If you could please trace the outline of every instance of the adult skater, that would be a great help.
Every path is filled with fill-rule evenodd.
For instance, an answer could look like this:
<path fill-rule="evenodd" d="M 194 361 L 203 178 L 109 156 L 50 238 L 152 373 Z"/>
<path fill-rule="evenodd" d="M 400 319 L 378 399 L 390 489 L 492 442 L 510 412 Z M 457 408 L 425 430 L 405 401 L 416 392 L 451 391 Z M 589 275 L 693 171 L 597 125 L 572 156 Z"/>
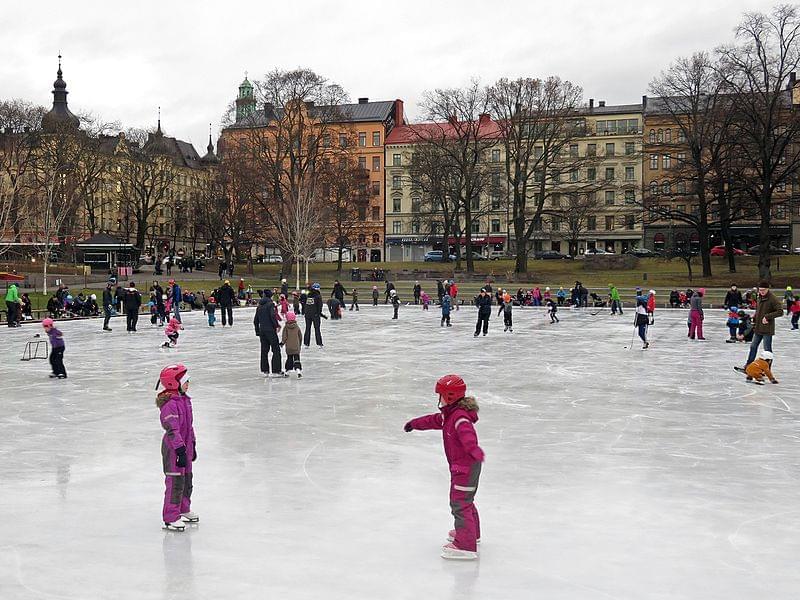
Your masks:
<path fill-rule="evenodd" d="M 197 458 L 195 433 L 193 427 L 192 403 L 188 393 L 189 380 L 186 367 L 181 364 L 166 366 L 160 373 L 157 388 L 164 387 L 156 396 L 156 405 L 160 411 L 160 421 L 165 433 L 161 443 L 162 461 L 165 477 L 165 491 L 162 514 L 165 529 L 176 531 L 183 531 L 186 523 L 195 523 L 199 521 L 199 516 L 191 510 L 191 497 L 193 489 L 192 464 Z"/>
<path fill-rule="evenodd" d="M 108 281 L 102 295 L 102 300 L 104 316 L 103 331 L 113 331 L 109 326 L 110 319 L 112 314 L 113 303 L 112 282 Z"/>
<path fill-rule="evenodd" d="M 656 306 L 656 292 L 652 288 L 649 292 L 647 299 L 647 312 L 649 320 L 649 325 L 654 325 L 654 313 Z"/>
<path fill-rule="evenodd" d="M 325 318 L 322 313 L 323 307 L 323 303 L 320 292 L 320 287 L 319 283 L 313 283 L 306 300 L 304 312 L 305 322 L 304 344 L 307 348 L 310 344 L 311 329 L 313 325 L 317 347 L 323 347 L 323 343 L 320 328 L 320 319 Z"/>
<path fill-rule="evenodd" d="M 163 290 L 158 281 L 154 281 L 151 290 L 153 292 L 156 311 L 158 326 L 163 326 L 167 319 L 166 314 L 166 310 L 164 302 L 165 295 Z"/>
<path fill-rule="evenodd" d="M 141 295 L 135 286 L 135 283 L 131 281 L 128 288 L 125 293 L 124 303 L 124 307 L 126 315 L 126 324 L 128 332 L 136 332 L 136 327 L 138 320 L 139 309 L 141 305 Z"/>
<path fill-rule="evenodd" d="M 736 307 L 743 306 L 743 298 L 741 293 L 738 289 L 736 284 L 731 284 L 729 291 L 727 292 L 722 306 L 726 309 L 730 309 L 732 307 Z M 677 298 L 677 291 L 676 296 Z"/>
<path fill-rule="evenodd" d="M 232 327 L 233 325 L 233 318 L 232 309 L 235 296 L 235 292 L 231 286 L 229 280 L 225 280 L 223 285 L 219 289 L 218 293 L 215 297 L 219 306 L 223 327 L 227 324 Z"/>
<path fill-rule="evenodd" d="M 393 283 L 387 280 L 385 284 L 385 297 L 384 304 L 388 303 L 391 295 L 391 291 L 396 289 Z"/>
<path fill-rule="evenodd" d="M 288 298 L 289 296 L 287 279 L 283 278 L 281 280 L 281 293 L 284 297 Z"/>
<path fill-rule="evenodd" d="M 393 308 L 393 315 L 392 320 L 398 320 L 398 312 L 400 304 L 400 300 L 396 290 L 392 289 L 390 292 L 391 303 Z"/>
<path fill-rule="evenodd" d="M 374 306 L 378 306 L 379 294 L 379 292 L 377 286 L 373 285 L 372 290 L 373 307 Z"/>
<path fill-rule="evenodd" d="M 478 309 L 478 313 L 474 337 L 478 337 L 482 328 L 484 337 L 488 332 L 488 325 L 491 312 L 491 297 L 485 288 L 481 288 L 479 295 L 475 300 L 475 304 Z"/>
<path fill-rule="evenodd" d="M 613 284 L 609 283 L 609 295 L 611 303 L 611 314 L 613 315 L 617 314 L 617 310 L 621 316 L 623 313 L 622 307 L 621 300 L 618 290 Z"/>
<path fill-rule="evenodd" d="M 440 326 L 444 326 L 451 327 L 451 297 L 447 294 L 442 297 L 442 300 L 440 305 L 441 311 L 441 321 Z"/>
<path fill-rule="evenodd" d="M 437 297 L 439 302 L 441 302 L 443 297 L 445 293 L 444 286 L 442 280 L 437 279 Z"/>
<path fill-rule="evenodd" d="M 340 280 L 335 280 L 332 291 L 331 296 L 335 298 L 342 307 L 346 306 L 345 305 L 344 297 L 346 292 L 344 286 L 338 281 Z"/>
<path fill-rule="evenodd" d="M 466 396 L 466 384 L 459 375 L 446 375 L 437 381 L 435 391 L 439 396 L 440 412 L 413 419 L 405 424 L 404 431 L 437 429 L 442 431 L 451 480 L 450 489 L 450 505 L 455 527 L 448 534 L 449 543 L 443 547 L 442 557 L 446 559 L 473 560 L 478 557 L 477 544 L 480 540 L 480 526 L 479 515 L 473 501 L 478 487 L 484 452 L 480 447 L 474 425 L 478 420 L 478 405 L 475 398 Z"/>
<path fill-rule="evenodd" d="M 701 288 L 695 293 L 693 293 L 690 302 L 689 322 L 690 322 L 688 337 L 691 339 L 705 340 L 703 333 L 703 326 L 704 314 L 702 304 L 702 300 L 705 292 L 705 288 Z"/>
<path fill-rule="evenodd" d="M 182 291 L 180 286 L 176 283 L 174 279 L 170 279 L 169 283 L 171 287 L 170 296 L 172 301 L 173 317 L 179 321 L 177 322 L 182 322 L 180 314 L 180 304 L 182 300 Z"/>
<path fill-rule="evenodd" d="M 256 311 L 253 322 L 256 336 L 260 338 L 261 351 L 260 364 L 260 370 L 264 376 L 283 376 L 282 363 L 280 344 L 277 333 L 279 326 L 276 307 L 272 299 L 273 290 L 265 289 Z M 270 374 L 270 367 L 269 354 L 270 350 L 272 354 L 272 374 Z"/>
<path fill-rule="evenodd" d="M 18 289 L 16 283 L 11 283 L 8 288 L 5 299 L 7 310 L 7 327 L 18 327 L 19 301 Z"/>
<path fill-rule="evenodd" d="M 419 281 L 415 281 L 413 288 L 414 305 L 418 305 L 420 300 L 422 290 Z"/>
<path fill-rule="evenodd" d="M 457 312 L 459 310 L 458 295 L 459 290 L 457 285 L 455 281 L 451 280 L 450 290 L 450 294 L 452 304 Z"/>
<path fill-rule="evenodd" d="M 223 278 L 224 274 L 226 270 L 226 264 L 223 260 L 219 262 L 218 271 L 218 277 L 221 281 Z"/>
<path fill-rule="evenodd" d="M 636 306 L 635 311 L 635 322 L 634 324 L 638 331 L 638 334 L 643 343 L 642 349 L 646 349 L 649 347 L 649 343 L 647 339 L 647 330 L 649 323 L 649 319 L 647 311 L 647 298 L 640 294 L 635 297 Z"/>
<path fill-rule="evenodd" d="M 759 284 L 756 308 L 756 312 L 753 318 L 753 327 L 754 333 L 745 367 L 755 360 L 760 345 L 763 340 L 765 351 L 772 352 L 772 340 L 775 333 L 775 318 L 783 316 L 783 308 L 778 298 L 771 292 L 767 281 L 761 281 Z"/>

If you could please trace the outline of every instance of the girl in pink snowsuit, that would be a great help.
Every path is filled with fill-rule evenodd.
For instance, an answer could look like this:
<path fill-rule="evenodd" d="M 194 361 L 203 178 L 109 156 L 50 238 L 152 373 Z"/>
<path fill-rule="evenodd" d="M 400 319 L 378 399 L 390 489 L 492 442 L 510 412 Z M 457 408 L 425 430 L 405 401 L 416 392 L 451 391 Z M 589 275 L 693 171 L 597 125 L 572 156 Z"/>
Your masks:
<path fill-rule="evenodd" d="M 172 317 L 165 328 L 164 332 L 168 339 L 163 345 L 165 347 L 176 346 L 179 335 L 179 331 L 184 329 L 182 325 L 176 318 Z"/>
<path fill-rule="evenodd" d="M 420 298 L 422 302 L 422 306 L 423 310 L 429 310 L 430 298 L 425 291 L 422 291 L 420 297 Z"/>
<path fill-rule="evenodd" d="M 448 538 L 451 542 L 443 547 L 442 557 L 447 559 L 470 560 L 477 558 L 477 543 L 480 538 L 480 525 L 478 511 L 474 504 L 474 498 L 477 490 L 484 454 L 479 446 L 474 424 L 478 419 L 478 408 L 476 400 L 471 397 L 465 397 L 466 385 L 459 375 L 446 375 L 438 380 L 435 389 L 439 396 L 440 412 L 412 419 L 404 427 L 404 431 L 437 429 L 442 430 L 444 447 L 451 475 L 450 504 L 455 524 L 454 530 L 449 532 Z"/>
<path fill-rule="evenodd" d="M 160 411 L 160 420 L 165 433 L 163 437 L 161 450 L 165 483 L 165 491 L 162 515 L 165 529 L 183 531 L 186 522 L 193 523 L 199 521 L 199 516 L 191 511 L 191 496 L 193 487 L 192 462 L 197 458 L 191 399 L 186 393 L 188 389 L 187 369 L 183 364 L 165 366 L 160 375 L 158 384 L 165 388 L 157 395 L 156 404 Z"/>
<path fill-rule="evenodd" d="M 281 315 L 285 316 L 289 311 L 289 306 L 288 301 L 285 295 L 281 294 L 279 302 L 280 304 L 280 315 Z"/>

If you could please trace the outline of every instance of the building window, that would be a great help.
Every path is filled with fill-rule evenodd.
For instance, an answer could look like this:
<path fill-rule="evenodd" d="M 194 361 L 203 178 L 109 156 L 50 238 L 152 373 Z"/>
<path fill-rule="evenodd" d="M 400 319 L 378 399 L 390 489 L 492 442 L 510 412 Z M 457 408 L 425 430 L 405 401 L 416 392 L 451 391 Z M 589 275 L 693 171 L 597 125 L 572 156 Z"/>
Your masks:
<path fill-rule="evenodd" d="M 395 234 L 400 234 L 402 231 L 402 221 L 398 220 L 394 220 L 392 223 L 392 233 Z"/>
<path fill-rule="evenodd" d="M 559 231 L 561 228 L 561 221 L 559 217 L 557 216 L 552 216 L 551 219 L 551 230 L 554 231 Z"/>
<path fill-rule="evenodd" d="M 416 213 L 420 212 L 420 208 L 421 202 L 419 197 L 413 197 L 411 200 L 411 211 L 412 213 Z"/>
<path fill-rule="evenodd" d="M 393 198 L 393 213 L 397 213 L 401 212 L 401 199 L 399 198 Z"/>
<path fill-rule="evenodd" d="M 541 158 L 543 154 L 543 147 L 541 146 L 535 146 L 534 149 L 534 158 L 537 159 Z"/>
<path fill-rule="evenodd" d="M 606 143 L 605 146 L 605 154 L 607 157 L 611 157 L 615 155 L 615 144 L 613 143 Z"/>
<path fill-rule="evenodd" d="M 500 161 L 500 150 L 498 149 L 492 149 L 491 154 L 491 162 L 494 163 L 499 163 Z"/>
<path fill-rule="evenodd" d="M 591 182 L 596 181 L 596 168 L 592 167 L 591 167 L 587 169 L 587 180 Z"/>
<path fill-rule="evenodd" d="M 358 158 L 358 165 L 360 169 L 366 169 L 366 157 L 362 156 L 361 156 L 359 157 Z"/>
<path fill-rule="evenodd" d="M 670 169 L 671 167 L 671 155 L 669 154 L 664 154 L 662 158 L 662 161 L 663 169 Z"/>
<path fill-rule="evenodd" d="M 635 168 L 631 166 L 627 166 L 629 167 L 625 167 L 625 180 L 628 181 L 633 181 L 635 178 Z"/>
<path fill-rule="evenodd" d="M 615 192 L 613 191 L 606 191 L 605 194 L 605 204 L 608 206 L 613 206 L 615 201 Z"/>
<path fill-rule="evenodd" d="M 401 187 L 401 176 L 395 174 L 392 178 L 392 189 L 400 189 Z"/>
<path fill-rule="evenodd" d="M 471 232 L 474 233 L 479 233 L 480 231 L 480 223 L 478 220 L 474 220 L 471 224 Z"/>
<path fill-rule="evenodd" d="M 665 195 L 671 195 L 671 185 L 669 181 L 665 181 L 663 182 L 662 183 L 662 194 Z"/>
<path fill-rule="evenodd" d="M 395 166 L 401 166 L 401 154 L 397 153 L 395 153 L 394 155 L 393 153 L 392 165 Z"/>
<path fill-rule="evenodd" d="M 657 134 L 657 141 L 660 143 L 664 142 L 663 141 L 663 131 L 662 129 L 658 129 Z"/>
<path fill-rule="evenodd" d="M 419 234 L 420 230 L 420 221 L 416 219 L 412 221 L 411 226 L 411 230 L 412 234 Z"/>
<path fill-rule="evenodd" d="M 625 222 L 627 231 L 628 230 L 633 230 L 635 225 L 635 220 L 634 216 L 629 214 L 625 216 Z"/>
<path fill-rule="evenodd" d="M 480 210 L 480 200 L 479 196 L 475 196 L 471 198 L 470 205 L 471 210 L 476 211 Z"/>
<path fill-rule="evenodd" d="M 373 181 L 372 184 L 372 195 L 374 196 L 378 196 L 380 195 L 381 183 L 380 181 Z"/>
<path fill-rule="evenodd" d="M 614 217 L 610 215 L 606 216 L 605 217 L 605 229 L 609 231 L 615 230 L 614 229 Z"/>
<path fill-rule="evenodd" d="M 380 132 L 373 132 L 372 137 L 372 145 L 376 147 L 381 145 L 381 136 Z"/>
<path fill-rule="evenodd" d="M 551 205 L 554 207 L 560 207 L 561 203 L 561 198 L 560 194 L 553 194 L 551 197 Z"/>
<path fill-rule="evenodd" d="M 658 155 L 656 154 L 650 154 L 650 170 L 654 170 L 658 169 Z"/>
<path fill-rule="evenodd" d="M 656 141 L 656 134 L 655 129 L 651 129 L 649 132 L 649 142 L 651 143 L 655 143 Z"/>
<path fill-rule="evenodd" d="M 343 133 L 340 133 L 338 137 L 339 141 L 339 145 L 342 149 L 347 147 L 347 135 Z"/>
<path fill-rule="evenodd" d="M 325 149 L 326 148 L 330 147 L 330 135 L 328 134 L 323 134 L 322 139 L 322 145 Z"/>
<path fill-rule="evenodd" d="M 665 140 L 667 143 L 671 143 L 672 139 L 672 133 L 670 128 L 667 128 L 665 132 Z"/>
<path fill-rule="evenodd" d="M 498 233 L 501 231 L 500 226 L 500 222 L 501 223 L 499 219 L 492 219 L 491 222 L 491 233 Z"/>
<path fill-rule="evenodd" d="M 381 161 L 379 156 L 374 156 L 372 159 L 372 170 L 375 171 L 380 171 L 381 165 Z"/>
<path fill-rule="evenodd" d="M 576 144 L 570 144 L 569 149 L 569 153 L 570 157 L 578 157 L 579 153 L 578 152 L 578 145 Z"/>
<path fill-rule="evenodd" d="M 634 204 L 635 200 L 635 191 L 633 190 L 625 190 L 624 195 L 624 200 L 626 205 Z"/>
<path fill-rule="evenodd" d="M 359 234 L 358 237 L 358 244 L 361 245 L 365 245 L 366 243 L 366 235 L 364 234 Z"/>
<path fill-rule="evenodd" d="M 543 171 L 540 169 L 538 169 L 534 171 L 534 182 L 537 183 L 541 183 L 543 180 Z"/>
<path fill-rule="evenodd" d="M 625 155 L 633 155 L 635 152 L 635 144 L 632 142 L 626 142 L 625 145 Z"/>
<path fill-rule="evenodd" d="M 366 208 L 368 208 L 364 205 L 360 205 L 357 207 L 358 215 L 358 219 L 362 222 L 366 220 Z"/>
<path fill-rule="evenodd" d="M 686 139 L 685 134 L 682 128 L 679 128 L 677 134 L 677 141 L 680 143 L 685 143 Z"/>
<path fill-rule="evenodd" d="M 614 180 L 615 176 L 615 169 L 612 167 L 608 167 L 606 168 L 605 169 L 605 179 L 606 181 L 610 181 Z"/>
<path fill-rule="evenodd" d="M 380 235 L 376 233 L 374 235 L 373 233 L 372 240 L 373 244 L 379 244 L 380 242 Z"/>
<path fill-rule="evenodd" d="M 596 216 L 592 215 L 587 217 L 587 228 L 588 230 L 593 231 L 597 229 Z"/>
<path fill-rule="evenodd" d="M 372 217 L 371 217 L 373 221 L 378 221 L 381 219 L 380 214 L 380 207 L 375 206 L 373 207 L 372 208 Z"/>
<path fill-rule="evenodd" d="M 774 207 L 774 218 L 778 220 L 782 220 L 786 219 L 787 214 L 786 207 L 783 203 Z"/>
<path fill-rule="evenodd" d="M 679 180 L 676 185 L 678 194 L 686 194 L 686 182 L 683 180 Z"/>
<path fill-rule="evenodd" d="M 367 132 L 359 132 L 358 137 L 358 145 L 361 147 L 366 147 L 367 138 L 366 133 Z"/>
<path fill-rule="evenodd" d="M 596 156 L 596 147 L 597 149 L 596 143 L 590 143 L 588 144 L 587 145 L 587 156 Z"/>
<path fill-rule="evenodd" d="M 578 169 L 574 169 L 570 171 L 570 182 L 578 182 Z"/>
<path fill-rule="evenodd" d="M 657 197 L 659 189 L 657 181 L 651 181 L 649 185 L 650 187 L 650 192 L 651 196 Z"/>

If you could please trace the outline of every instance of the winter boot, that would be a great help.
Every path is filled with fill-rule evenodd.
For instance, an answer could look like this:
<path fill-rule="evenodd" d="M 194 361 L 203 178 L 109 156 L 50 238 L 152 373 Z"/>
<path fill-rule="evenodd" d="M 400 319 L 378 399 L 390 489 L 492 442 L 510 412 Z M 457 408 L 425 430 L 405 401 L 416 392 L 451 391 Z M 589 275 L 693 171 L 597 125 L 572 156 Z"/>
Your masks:
<path fill-rule="evenodd" d="M 476 552 L 459 549 L 452 542 L 442 547 L 441 557 L 450 560 L 476 560 L 478 557 L 478 553 Z"/>

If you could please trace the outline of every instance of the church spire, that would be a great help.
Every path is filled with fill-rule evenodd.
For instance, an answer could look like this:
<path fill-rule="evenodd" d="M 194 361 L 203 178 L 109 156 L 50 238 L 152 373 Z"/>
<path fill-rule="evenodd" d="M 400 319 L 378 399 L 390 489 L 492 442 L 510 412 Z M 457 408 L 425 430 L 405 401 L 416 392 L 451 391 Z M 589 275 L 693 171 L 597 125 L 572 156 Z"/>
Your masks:
<path fill-rule="evenodd" d="M 163 133 L 161 127 L 161 108 L 159 105 L 158 107 L 157 128 L 156 135 L 160 135 L 159 136 L 163 135 Z"/>
<path fill-rule="evenodd" d="M 207 150 L 209 154 L 213 154 L 214 148 L 212 141 L 212 135 L 211 128 L 212 130 L 212 125 L 213 124 L 209 123 L 209 133 Z"/>
<path fill-rule="evenodd" d="M 78 117 L 73 114 L 69 109 L 67 103 L 67 97 L 68 93 L 66 89 L 67 85 L 63 78 L 62 65 L 62 56 L 59 51 L 58 58 L 58 63 L 57 78 L 54 83 L 52 92 L 53 96 L 53 102 L 51 110 L 42 118 L 42 126 L 45 131 L 52 132 L 63 128 L 78 129 L 80 124 Z"/>

